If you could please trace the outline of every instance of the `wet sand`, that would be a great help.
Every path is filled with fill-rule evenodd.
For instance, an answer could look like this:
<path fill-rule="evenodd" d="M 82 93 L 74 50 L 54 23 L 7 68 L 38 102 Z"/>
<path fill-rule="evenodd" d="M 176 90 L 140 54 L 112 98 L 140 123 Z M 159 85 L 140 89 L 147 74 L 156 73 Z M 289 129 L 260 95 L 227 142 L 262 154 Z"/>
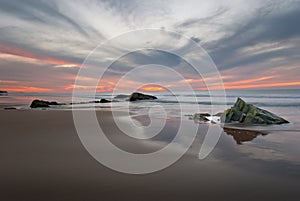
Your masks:
<path fill-rule="evenodd" d="M 228 200 L 232 201 L 253 200 L 298 200 L 300 195 L 299 189 L 300 181 L 298 158 L 288 158 L 290 152 L 297 157 L 299 149 L 296 145 L 299 141 L 297 137 L 298 133 L 292 132 L 270 133 L 265 136 L 258 136 L 250 143 L 242 141 L 244 145 L 237 145 L 231 136 L 223 133 L 215 150 L 205 160 L 198 160 L 197 152 L 207 126 L 200 124 L 198 136 L 200 136 L 193 145 L 191 151 L 170 167 L 161 171 L 145 175 L 130 175 L 116 172 L 105 167 L 92 158 L 82 145 L 75 130 L 71 111 L 45 111 L 18 110 L 14 111 L 0 111 L 0 157 L 1 161 L 0 168 L 0 198 L 5 201 L 20 200 L 82 201 L 103 200 L 153 200 L 157 201 L 178 200 Z M 122 135 L 113 122 L 109 111 L 98 111 L 97 114 L 112 141 L 128 151 L 139 153 L 149 152 L 157 149 L 157 147 L 145 145 Z M 169 120 L 170 126 L 164 130 L 165 134 L 172 133 L 172 126 L 176 125 L 176 121 Z M 282 143 L 281 135 L 292 139 Z M 273 150 L 288 154 L 279 157 Z M 192 121 L 190 126 L 196 126 Z"/>

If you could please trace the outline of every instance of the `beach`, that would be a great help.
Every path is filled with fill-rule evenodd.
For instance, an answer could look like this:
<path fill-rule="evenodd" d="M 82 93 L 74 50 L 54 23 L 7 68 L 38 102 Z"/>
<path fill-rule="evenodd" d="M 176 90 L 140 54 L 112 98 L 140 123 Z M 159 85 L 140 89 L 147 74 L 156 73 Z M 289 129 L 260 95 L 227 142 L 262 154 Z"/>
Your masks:
<path fill-rule="evenodd" d="M 160 1 L 83 0 L 77 1 L 48 1 L 0 0 L 0 196 L 0 201 L 184 201 L 298 201 L 300 196 L 300 29 L 300 1 Z"/>
<path fill-rule="evenodd" d="M 299 146 L 299 131 L 269 131 L 267 135 L 259 136 L 239 146 L 231 135 L 223 133 L 216 147 L 210 155 L 203 160 L 199 160 L 197 156 L 204 135 L 207 129 L 207 125 L 196 124 L 188 119 L 190 126 L 199 126 L 197 138 L 187 153 L 177 162 L 164 170 L 144 175 L 134 175 L 117 172 L 100 164 L 89 154 L 81 143 L 75 129 L 71 110 L 20 110 L 8 111 L 0 110 L 1 131 L 0 150 L 1 157 L 0 174 L 0 188 L 1 200 L 70 200 L 74 201 L 93 200 L 209 200 L 298 200 L 299 192 L 300 167 Z M 110 111 L 97 111 L 97 116 L 110 140 L 128 151 L 135 153 L 146 153 L 157 149 L 157 146 L 151 143 L 142 143 L 124 136 L 114 123 Z M 173 127 L 177 124 L 176 119 L 168 119 L 169 124 L 164 130 L 165 135 L 173 135 Z M 119 116 L 126 115 L 120 112 Z"/>

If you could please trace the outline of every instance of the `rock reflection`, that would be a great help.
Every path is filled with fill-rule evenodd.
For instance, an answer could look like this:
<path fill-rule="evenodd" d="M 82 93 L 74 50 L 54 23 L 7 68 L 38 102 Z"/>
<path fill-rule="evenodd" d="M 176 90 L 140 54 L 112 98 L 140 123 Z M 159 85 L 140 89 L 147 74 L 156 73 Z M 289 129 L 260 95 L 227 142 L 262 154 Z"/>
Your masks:
<path fill-rule="evenodd" d="M 240 145 L 244 143 L 243 142 L 251 141 L 256 138 L 256 137 L 261 135 L 263 136 L 268 134 L 269 133 L 260 131 L 252 130 L 248 130 L 233 128 L 225 128 L 227 127 L 223 128 L 224 132 L 228 134 L 229 135 L 231 135 L 236 142 L 236 143 Z"/>

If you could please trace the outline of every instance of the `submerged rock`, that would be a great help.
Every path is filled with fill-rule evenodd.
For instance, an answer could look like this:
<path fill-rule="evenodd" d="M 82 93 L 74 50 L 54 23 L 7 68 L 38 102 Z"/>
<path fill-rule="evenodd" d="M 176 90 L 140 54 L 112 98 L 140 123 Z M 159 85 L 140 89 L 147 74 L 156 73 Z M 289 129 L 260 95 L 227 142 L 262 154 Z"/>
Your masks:
<path fill-rule="evenodd" d="M 221 122 L 224 123 L 235 123 L 256 124 L 276 124 L 289 123 L 288 121 L 270 112 L 254 106 L 254 105 L 246 103 L 245 101 L 240 98 L 239 97 L 234 105 L 234 106 L 224 112 L 221 116 Z"/>
<path fill-rule="evenodd" d="M 35 99 L 37 100 L 33 100 L 30 106 L 30 108 L 41 108 L 50 107 L 50 105 L 62 105 L 54 101 L 51 102 L 42 100 Z"/>
<path fill-rule="evenodd" d="M 144 100 L 152 100 L 157 99 L 157 97 L 150 95 L 144 94 L 137 92 L 133 92 L 135 93 L 132 93 L 129 99 L 129 101 Z"/>

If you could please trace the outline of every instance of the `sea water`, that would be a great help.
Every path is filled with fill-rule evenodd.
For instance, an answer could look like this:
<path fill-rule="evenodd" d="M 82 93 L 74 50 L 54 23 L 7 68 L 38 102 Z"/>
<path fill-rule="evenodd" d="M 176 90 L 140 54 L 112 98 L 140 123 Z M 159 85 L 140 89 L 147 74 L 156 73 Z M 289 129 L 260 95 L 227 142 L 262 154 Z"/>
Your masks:
<path fill-rule="evenodd" d="M 79 97 L 75 97 L 72 101 L 72 94 L 31 93 L 10 93 L 6 96 L 0 96 L 0 107 L 15 107 L 19 109 L 28 109 L 32 100 L 37 99 L 66 103 L 65 105 L 55 106 L 54 109 L 83 109 L 96 108 L 96 110 L 112 109 L 117 110 L 129 110 L 133 113 L 139 113 L 143 114 L 149 112 L 149 109 L 159 110 L 162 109 L 167 111 L 167 115 L 173 117 L 177 117 L 194 114 L 199 112 L 206 113 L 210 113 L 214 109 L 213 111 L 223 112 L 223 110 L 233 105 L 238 97 L 242 98 L 247 102 L 272 112 L 292 122 L 300 122 L 300 89 L 285 89 L 273 90 L 229 90 L 225 91 L 225 95 L 220 91 L 214 91 L 213 96 L 207 91 L 195 91 L 195 93 L 177 92 L 170 93 L 168 92 L 148 92 L 146 93 L 154 95 L 159 99 L 153 100 L 148 100 L 132 102 L 128 102 L 128 98 L 118 99 L 113 99 L 116 94 L 108 93 L 98 93 L 94 95 L 88 94 L 83 94 Z M 102 98 L 116 101 L 111 103 L 94 103 L 92 102 Z M 75 104 L 69 104 L 75 101 Z M 123 93 L 129 95 L 129 93 Z"/>

